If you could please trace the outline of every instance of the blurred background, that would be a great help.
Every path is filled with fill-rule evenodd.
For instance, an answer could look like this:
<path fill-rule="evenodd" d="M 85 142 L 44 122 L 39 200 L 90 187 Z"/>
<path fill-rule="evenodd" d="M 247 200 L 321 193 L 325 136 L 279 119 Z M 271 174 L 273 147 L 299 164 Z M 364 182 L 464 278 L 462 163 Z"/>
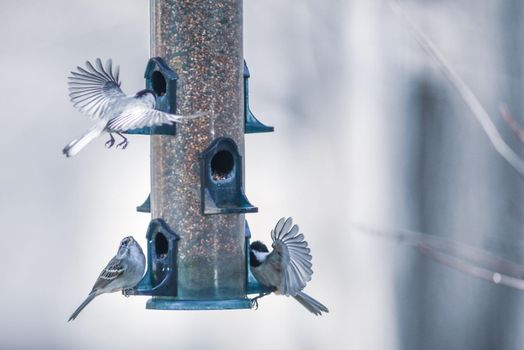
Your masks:
<path fill-rule="evenodd" d="M 149 54 L 149 1 L 55 0 L 4 0 L 0 2 L 0 47 L 2 119 L 0 190 L 1 239 L 0 347 L 7 349 L 269 349 L 520 349 L 524 341 L 524 294 L 453 270 L 426 258 L 410 247 L 352 229 L 353 222 L 386 229 L 409 228 L 476 247 L 522 263 L 524 210 L 522 206 L 523 180 L 495 151 L 468 108 L 426 54 L 420 49 L 402 17 L 397 16 L 386 0 L 273 0 L 244 2 L 244 53 L 250 69 L 250 103 L 255 116 L 277 130 L 271 134 L 246 135 L 246 193 L 260 213 L 247 215 L 254 238 L 269 241 L 269 231 L 280 216 L 294 216 L 312 247 L 315 274 L 306 291 L 327 305 L 332 312 L 319 318 L 308 313 L 297 303 L 284 297 L 264 297 L 257 311 L 175 312 L 145 310 L 146 297 L 123 298 L 119 293 L 99 297 L 72 324 L 65 321 L 87 294 L 124 235 L 133 234 L 144 248 L 149 215 L 134 212 L 149 193 L 149 138 L 132 135 L 127 151 L 105 150 L 102 138 L 70 160 L 61 155 L 61 147 L 92 124 L 69 103 L 66 80 L 70 71 L 88 59 L 111 57 L 120 66 L 124 92 L 131 93 L 144 87 L 143 74 Z M 431 0 L 403 2 L 408 15 L 435 43 L 480 100 L 507 142 L 522 156 L 524 147 L 500 117 L 499 106 L 504 102 L 517 120 L 523 122 L 523 3 L 518 0 Z"/>

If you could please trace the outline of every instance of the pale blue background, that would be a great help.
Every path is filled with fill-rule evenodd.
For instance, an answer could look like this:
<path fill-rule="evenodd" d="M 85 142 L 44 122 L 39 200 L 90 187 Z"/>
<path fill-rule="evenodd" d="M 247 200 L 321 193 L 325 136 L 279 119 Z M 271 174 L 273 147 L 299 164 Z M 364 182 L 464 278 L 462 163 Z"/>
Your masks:
<path fill-rule="evenodd" d="M 520 349 L 524 341 L 523 294 L 439 266 L 406 247 L 352 231 L 350 221 L 385 227 L 406 227 L 444 235 L 521 261 L 522 180 L 496 155 L 469 111 L 419 48 L 401 20 L 392 11 L 385 0 L 292 0 L 244 1 L 244 50 L 251 72 L 250 98 L 254 114 L 277 131 L 272 134 L 246 135 L 246 192 L 251 202 L 260 208 L 260 213 L 248 215 L 254 238 L 269 241 L 269 231 L 280 216 L 294 216 L 312 247 L 315 274 L 306 291 L 330 307 L 331 313 L 320 318 L 309 314 L 291 299 L 270 296 L 261 301 L 259 311 L 197 312 L 162 312 L 145 310 L 146 297 L 123 298 L 120 294 L 98 297 L 72 324 L 65 321 L 82 300 L 124 235 L 133 234 L 144 247 L 148 215 L 134 212 L 149 192 L 149 143 L 147 137 L 132 136 L 127 151 L 104 150 L 104 140 L 97 140 L 72 160 L 62 156 L 61 147 L 91 124 L 68 103 L 66 79 L 68 72 L 88 59 L 112 57 L 120 66 L 124 90 L 130 94 L 143 87 L 143 72 L 149 53 L 149 6 L 146 0 L 0 1 L 0 50 L 2 119 L 0 193 L 2 287 L 0 291 L 0 348 L 12 349 Z M 409 1 L 409 13 L 431 36 L 495 117 L 500 102 L 507 102 L 518 119 L 522 111 L 522 4 L 516 0 Z M 523 148 L 499 119 L 495 123 L 520 154 Z"/>

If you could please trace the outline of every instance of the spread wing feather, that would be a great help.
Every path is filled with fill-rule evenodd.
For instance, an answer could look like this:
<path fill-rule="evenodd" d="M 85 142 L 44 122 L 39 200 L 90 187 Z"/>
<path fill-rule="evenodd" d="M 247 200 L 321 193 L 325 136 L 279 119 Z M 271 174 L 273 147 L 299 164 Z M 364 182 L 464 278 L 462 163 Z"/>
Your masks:
<path fill-rule="evenodd" d="M 110 120 L 107 127 L 109 130 L 117 132 L 123 132 L 134 129 L 139 128 L 155 126 L 166 124 L 171 124 L 175 122 L 179 122 L 184 119 L 189 119 L 198 117 L 204 114 L 199 114 L 186 116 L 176 115 L 167 113 L 148 107 L 143 104 L 136 104 L 127 108 L 118 116 Z"/>
<path fill-rule="evenodd" d="M 273 241 L 273 247 L 274 251 L 270 254 L 274 256 L 267 259 L 279 261 L 282 272 L 282 277 L 278 286 L 279 291 L 281 294 L 294 296 L 306 286 L 307 282 L 311 280 L 311 275 L 313 274 L 310 251 L 307 243 L 304 239 L 304 235 L 300 233 L 298 225 L 293 225 L 292 218 L 282 218 L 277 223 L 275 227 L 271 232 L 271 236 Z"/>
<path fill-rule="evenodd" d="M 77 72 L 71 72 L 71 76 L 69 76 L 69 95 L 74 106 L 84 113 L 90 116 L 94 119 L 101 118 L 115 101 L 127 97 L 120 88 L 119 73 L 118 65 L 113 72 L 113 65 L 111 59 L 107 60 L 104 68 L 100 59 L 98 57 L 95 61 L 95 66 L 88 61 L 86 63 L 86 69 L 77 66 Z"/>

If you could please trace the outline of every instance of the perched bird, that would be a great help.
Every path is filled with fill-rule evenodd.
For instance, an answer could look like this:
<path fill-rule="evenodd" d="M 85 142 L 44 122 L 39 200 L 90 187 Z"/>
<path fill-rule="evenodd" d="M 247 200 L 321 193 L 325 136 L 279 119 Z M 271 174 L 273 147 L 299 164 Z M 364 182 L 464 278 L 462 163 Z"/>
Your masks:
<path fill-rule="evenodd" d="M 121 133 L 133 129 L 161 125 L 202 116 L 203 113 L 187 116 L 174 115 L 153 109 L 156 105 L 156 96 L 152 90 L 141 90 L 134 96 L 126 96 L 120 88 L 119 69 L 117 65 L 113 73 L 112 59 L 106 60 L 105 69 L 98 57 L 94 66 L 87 60 L 86 69 L 77 66 L 77 72 L 72 72 L 68 82 L 71 100 L 74 106 L 98 122 L 81 136 L 75 139 L 63 148 L 63 153 L 68 157 L 74 156 L 89 143 L 104 132 L 109 132 L 110 138 L 105 144 L 109 149 L 114 145 L 115 139 L 111 133 L 115 132 L 124 140 L 116 145 L 126 149 L 128 143 L 127 139 Z"/>
<path fill-rule="evenodd" d="M 320 315 L 324 312 L 329 312 L 326 306 L 322 304 L 302 291 L 313 274 L 310 251 L 302 233 L 299 233 L 299 226 L 293 225 L 292 218 L 281 218 L 271 232 L 273 252 L 269 252 L 267 247 L 260 241 L 253 242 L 250 246 L 250 265 L 252 274 L 262 286 L 273 289 L 275 293 L 293 297 L 308 310 L 316 315 Z"/>
<path fill-rule="evenodd" d="M 70 317 L 68 321 L 74 320 L 83 309 L 97 296 L 104 293 L 110 293 L 129 289 L 135 287 L 140 281 L 145 271 L 145 257 L 140 246 L 131 235 L 124 238 L 121 242 L 117 253 L 103 270 L 99 276 L 87 298 L 74 312 Z"/>

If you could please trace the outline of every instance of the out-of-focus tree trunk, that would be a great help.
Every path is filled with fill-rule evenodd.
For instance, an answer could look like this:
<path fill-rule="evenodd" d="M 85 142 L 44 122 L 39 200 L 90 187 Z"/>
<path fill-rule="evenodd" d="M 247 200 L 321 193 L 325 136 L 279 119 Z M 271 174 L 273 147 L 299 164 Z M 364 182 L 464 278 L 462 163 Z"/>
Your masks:
<path fill-rule="evenodd" d="M 411 50 L 421 64 L 415 69 L 406 68 L 410 89 L 398 92 L 398 98 L 407 102 L 405 114 L 410 116 L 411 122 L 405 125 L 407 134 L 416 135 L 408 162 L 410 185 L 403 197 L 411 202 L 409 206 L 413 211 L 408 226 L 430 234 L 437 234 L 475 246 L 483 247 L 503 256 L 517 259 L 523 255 L 507 243 L 519 239 L 524 211 L 520 204 L 523 181 L 517 174 L 494 150 L 488 139 L 464 102 L 439 71 L 431 58 L 415 46 Z M 522 347 L 523 334 L 518 326 L 521 316 L 519 305 L 523 299 L 522 292 L 507 289 L 449 269 L 418 255 L 406 254 L 407 262 L 398 266 L 403 278 L 397 281 L 397 303 L 401 349 L 517 349 Z M 520 115 L 522 90 L 521 35 L 518 26 L 523 6 L 517 1 L 441 1 L 419 3 L 407 2 L 405 7 L 409 15 L 441 50 L 453 67 L 478 97 L 508 141 L 515 148 L 521 147 L 503 123 L 498 111 L 500 102 L 506 102 L 514 114 Z M 409 38 L 410 32 L 406 28 L 405 33 Z"/>

